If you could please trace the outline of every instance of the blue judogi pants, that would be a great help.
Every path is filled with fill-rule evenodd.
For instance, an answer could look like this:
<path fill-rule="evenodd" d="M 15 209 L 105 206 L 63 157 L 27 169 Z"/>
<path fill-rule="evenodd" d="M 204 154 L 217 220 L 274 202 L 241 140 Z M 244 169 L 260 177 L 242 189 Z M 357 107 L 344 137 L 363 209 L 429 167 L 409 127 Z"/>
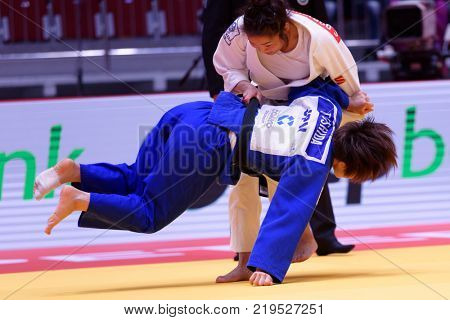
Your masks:
<path fill-rule="evenodd" d="M 232 153 L 227 130 L 206 122 L 211 110 L 212 102 L 196 102 L 178 106 L 167 112 L 146 138 L 139 151 L 135 163 L 131 165 L 123 164 L 115 165 L 104 163 L 81 165 L 81 182 L 73 185 L 79 189 L 90 193 L 90 202 L 88 210 L 82 213 L 78 223 L 79 227 L 127 230 L 142 233 L 153 233 L 167 226 L 193 204 L 214 183 Z"/>

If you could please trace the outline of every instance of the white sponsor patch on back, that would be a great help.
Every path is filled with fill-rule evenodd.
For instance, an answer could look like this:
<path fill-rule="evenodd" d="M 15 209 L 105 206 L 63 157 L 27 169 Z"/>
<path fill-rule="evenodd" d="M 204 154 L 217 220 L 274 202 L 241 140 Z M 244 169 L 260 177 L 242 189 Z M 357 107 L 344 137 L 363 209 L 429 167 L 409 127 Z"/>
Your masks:
<path fill-rule="evenodd" d="M 279 106 L 263 105 L 256 116 L 250 144 L 250 150 L 273 155 L 286 156 L 302 155 L 309 160 L 325 163 L 336 121 L 336 109 L 330 101 L 320 97 L 307 96 L 297 99 L 289 106 Z"/>

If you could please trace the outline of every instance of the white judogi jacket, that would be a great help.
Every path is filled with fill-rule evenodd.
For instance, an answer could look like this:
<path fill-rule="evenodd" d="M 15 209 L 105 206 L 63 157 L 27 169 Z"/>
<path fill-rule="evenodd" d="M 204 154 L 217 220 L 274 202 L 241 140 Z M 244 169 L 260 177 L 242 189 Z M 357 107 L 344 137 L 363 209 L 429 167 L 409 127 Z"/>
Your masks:
<path fill-rule="evenodd" d="M 249 42 L 247 36 L 243 31 L 243 16 L 239 17 L 229 28 L 222 37 L 214 56 L 214 64 L 217 72 L 224 77 L 224 91 L 231 91 L 241 80 L 251 80 L 256 83 L 264 96 L 269 99 L 278 100 L 287 100 L 289 87 L 303 86 L 316 78 L 329 76 L 350 96 L 360 90 L 360 85 L 356 64 L 349 50 L 333 27 L 307 15 L 291 11 L 289 17 L 292 22 L 301 26 L 310 34 L 311 40 L 309 51 L 310 74 L 307 78 L 295 80 L 287 84 L 269 71 L 261 64 L 256 50 Z"/>
<path fill-rule="evenodd" d="M 246 35 L 243 31 L 243 17 L 238 18 L 225 33 L 220 41 L 214 56 L 214 64 L 217 72 L 223 76 L 226 91 L 231 91 L 242 80 L 251 80 L 258 84 L 264 96 L 270 99 L 279 100 L 287 100 L 289 87 L 306 85 L 318 76 L 324 77 L 329 76 L 350 96 L 360 90 L 360 86 L 356 64 L 350 52 L 337 33 L 332 27 L 306 15 L 291 11 L 290 19 L 309 33 L 311 39 L 309 50 L 310 73 L 308 78 L 299 79 L 286 85 L 283 81 L 269 71 L 261 64 L 256 49 L 251 46 Z M 261 202 L 258 193 L 259 179 L 242 174 L 240 182 L 231 190 L 229 206 L 231 233 L 230 241 L 232 250 L 236 252 L 251 252 L 258 233 L 261 209 Z M 343 117 L 341 125 L 347 122 L 362 119 L 363 116 L 343 110 Z M 269 178 L 269 197 L 272 198 L 278 183 Z"/>

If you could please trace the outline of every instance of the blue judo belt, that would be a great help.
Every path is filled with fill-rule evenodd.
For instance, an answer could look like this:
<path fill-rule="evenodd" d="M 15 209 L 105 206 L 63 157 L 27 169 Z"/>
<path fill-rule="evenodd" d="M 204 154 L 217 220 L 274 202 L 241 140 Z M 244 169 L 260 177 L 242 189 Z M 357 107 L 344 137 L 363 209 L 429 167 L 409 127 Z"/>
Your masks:
<path fill-rule="evenodd" d="M 243 119 L 241 130 L 237 138 L 237 148 L 235 148 L 232 163 L 232 173 L 238 180 L 241 172 L 242 172 L 251 176 L 259 178 L 259 195 L 263 197 L 268 197 L 268 185 L 266 177 L 259 173 L 248 167 L 248 155 L 251 137 L 255 121 L 256 116 L 260 107 L 259 101 L 255 98 L 252 98 L 247 106 Z"/>

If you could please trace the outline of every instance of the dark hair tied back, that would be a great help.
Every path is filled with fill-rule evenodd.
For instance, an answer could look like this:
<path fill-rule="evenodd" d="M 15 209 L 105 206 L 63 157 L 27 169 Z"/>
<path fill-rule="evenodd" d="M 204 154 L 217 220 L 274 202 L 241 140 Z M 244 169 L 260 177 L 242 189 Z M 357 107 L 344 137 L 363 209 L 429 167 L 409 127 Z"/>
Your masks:
<path fill-rule="evenodd" d="M 250 0 L 249 3 L 244 12 L 244 31 L 249 35 L 273 35 L 278 34 L 283 37 L 283 30 L 288 18 L 287 8 L 285 4 L 284 0 Z"/>

